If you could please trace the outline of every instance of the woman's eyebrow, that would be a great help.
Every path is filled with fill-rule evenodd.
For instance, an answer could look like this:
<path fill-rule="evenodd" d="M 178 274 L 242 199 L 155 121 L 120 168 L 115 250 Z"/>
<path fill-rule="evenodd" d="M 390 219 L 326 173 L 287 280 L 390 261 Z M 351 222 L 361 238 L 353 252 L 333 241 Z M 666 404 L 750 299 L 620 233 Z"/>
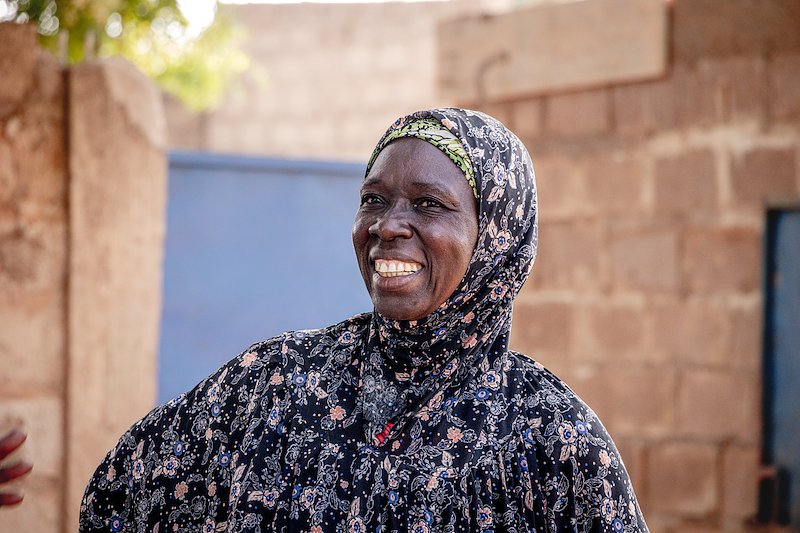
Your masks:
<path fill-rule="evenodd" d="M 373 176 L 371 176 L 366 178 L 362 181 L 361 186 L 362 188 L 368 186 L 379 185 L 381 184 L 383 180 L 382 181 L 379 177 Z"/>
<path fill-rule="evenodd" d="M 413 181 L 411 184 L 416 187 L 436 195 L 439 196 L 445 197 L 448 199 L 452 199 L 456 196 L 447 188 L 441 187 L 438 185 L 427 182 L 417 181 Z"/>

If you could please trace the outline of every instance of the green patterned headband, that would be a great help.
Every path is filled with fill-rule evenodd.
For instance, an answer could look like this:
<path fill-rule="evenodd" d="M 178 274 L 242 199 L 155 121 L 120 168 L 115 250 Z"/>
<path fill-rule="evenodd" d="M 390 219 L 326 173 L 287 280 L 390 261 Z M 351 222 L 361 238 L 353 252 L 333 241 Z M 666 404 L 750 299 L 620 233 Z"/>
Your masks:
<path fill-rule="evenodd" d="M 472 190 L 474 198 L 478 199 L 478 193 L 472 163 L 470 157 L 461 141 L 438 120 L 431 118 L 422 118 L 398 125 L 386 133 L 374 150 L 367 167 L 368 173 L 378 155 L 391 141 L 405 137 L 410 137 L 420 139 L 430 143 L 447 155 L 449 159 L 455 163 L 464 174 Z"/>

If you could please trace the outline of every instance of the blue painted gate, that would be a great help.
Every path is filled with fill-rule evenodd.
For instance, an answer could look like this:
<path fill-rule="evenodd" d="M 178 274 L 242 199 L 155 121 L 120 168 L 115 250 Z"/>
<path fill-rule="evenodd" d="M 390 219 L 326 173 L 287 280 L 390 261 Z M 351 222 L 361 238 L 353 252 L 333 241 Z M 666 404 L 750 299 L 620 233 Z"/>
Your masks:
<path fill-rule="evenodd" d="M 759 515 L 761 521 L 789 525 L 800 531 L 800 230 L 800 207 L 785 209 L 776 209 L 768 211 L 767 232 L 765 301 L 764 432 L 764 463 L 770 467 L 773 473 L 766 483 L 762 482 Z"/>
<path fill-rule="evenodd" d="M 372 308 L 355 260 L 350 235 L 364 164 L 298 161 L 174 152 L 169 159 L 169 187 L 159 379 L 159 401 L 166 401 L 194 385 L 250 344 L 287 330 L 321 327 Z"/>

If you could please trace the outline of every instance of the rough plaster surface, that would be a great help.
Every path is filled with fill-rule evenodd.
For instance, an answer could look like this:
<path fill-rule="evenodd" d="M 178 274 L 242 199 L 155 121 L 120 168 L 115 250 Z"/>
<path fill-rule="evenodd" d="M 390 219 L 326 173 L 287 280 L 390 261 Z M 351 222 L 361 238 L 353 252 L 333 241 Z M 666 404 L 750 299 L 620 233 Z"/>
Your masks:
<path fill-rule="evenodd" d="M 667 10 L 665 2 L 634 0 L 596 0 L 565 3 L 552 3 L 523 8 L 495 17 L 477 16 L 464 17 L 441 24 L 438 33 L 438 76 L 439 88 L 445 97 L 461 101 L 480 101 L 502 99 L 652 78 L 664 75 L 667 58 Z"/>
<path fill-rule="evenodd" d="M 70 202 L 70 243 L 68 403 L 68 524 L 76 524 L 78 505 L 84 486 L 96 465 L 124 430 L 152 407 L 155 398 L 156 370 L 167 167 L 163 150 L 164 124 L 160 98 L 146 77 L 120 60 L 88 63 L 69 70 Z"/>
<path fill-rule="evenodd" d="M 45 533 L 76 530 L 80 496 L 91 472 L 121 433 L 153 405 L 155 397 L 155 368 L 159 314 L 166 178 L 164 117 L 158 92 L 143 75 L 124 61 L 103 61 L 68 70 L 35 45 L 35 28 L 2 23 L 0 27 L 0 191 L 0 361 L 0 432 L 20 423 L 28 429 L 29 438 L 19 455 L 35 462 L 34 473 L 25 481 L 26 501 L 20 506 L 3 512 L 2 531 Z"/>
<path fill-rule="evenodd" d="M 1 23 L 0 35 L 0 75 L 0 121 L 16 110 L 26 96 L 33 83 L 37 59 L 39 55 L 39 51 L 36 45 L 36 28 L 32 26 L 9 23 Z"/>

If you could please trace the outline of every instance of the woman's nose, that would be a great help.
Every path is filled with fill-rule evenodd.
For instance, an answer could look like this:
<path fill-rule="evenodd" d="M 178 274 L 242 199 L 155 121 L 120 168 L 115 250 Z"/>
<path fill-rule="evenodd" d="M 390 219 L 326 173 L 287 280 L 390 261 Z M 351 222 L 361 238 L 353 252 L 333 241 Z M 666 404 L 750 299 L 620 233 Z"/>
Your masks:
<path fill-rule="evenodd" d="M 381 240 L 390 241 L 396 238 L 409 238 L 413 235 L 409 224 L 407 211 L 400 206 L 395 205 L 389 208 L 376 219 L 369 229 L 370 234 L 378 236 Z"/>

